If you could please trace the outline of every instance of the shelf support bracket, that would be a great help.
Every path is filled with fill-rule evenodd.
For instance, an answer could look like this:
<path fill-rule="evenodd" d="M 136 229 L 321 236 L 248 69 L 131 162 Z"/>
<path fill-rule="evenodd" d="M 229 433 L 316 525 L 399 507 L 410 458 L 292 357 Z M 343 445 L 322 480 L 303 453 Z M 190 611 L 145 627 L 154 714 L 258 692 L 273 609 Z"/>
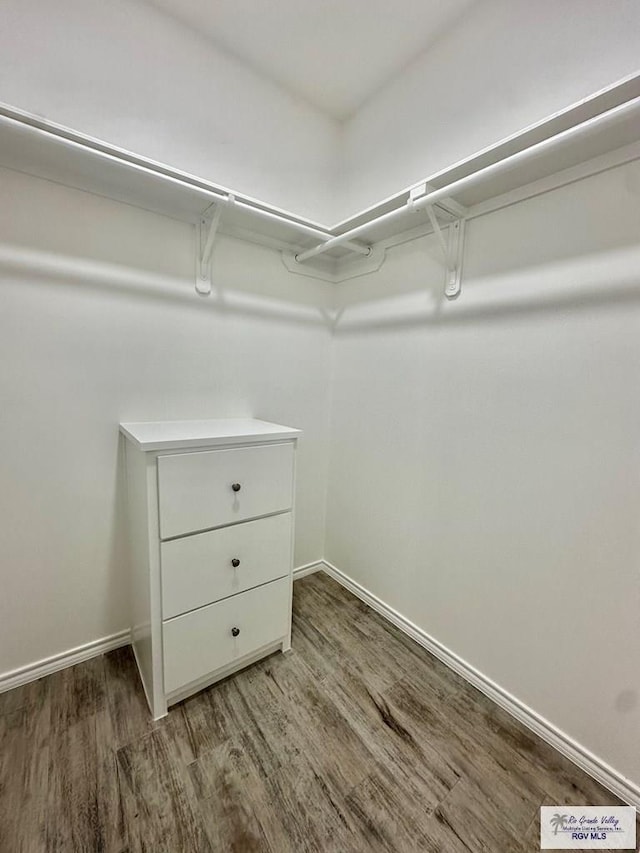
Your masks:
<path fill-rule="evenodd" d="M 455 299 L 461 292 L 461 272 L 464 243 L 465 219 L 456 219 L 448 225 L 448 243 L 445 238 L 436 217 L 432 206 L 427 206 L 426 211 L 442 252 L 446 270 L 446 276 L 444 294 L 449 299 Z"/>
<path fill-rule="evenodd" d="M 211 262 L 214 244 L 222 212 L 222 204 L 213 204 L 213 215 L 209 217 L 203 214 L 196 228 L 196 249 L 197 253 L 196 262 L 197 269 L 195 286 L 198 294 L 203 295 L 210 295 L 212 286 L 211 277 Z"/>
<path fill-rule="evenodd" d="M 432 207 L 433 206 L 427 206 L 426 211 L 435 234 L 439 243 L 447 269 L 451 268 L 449 251 L 449 247 L 445 239 Z"/>
<path fill-rule="evenodd" d="M 447 270 L 447 279 L 445 285 L 445 296 L 449 299 L 455 299 L 461 293 L 465 229 L 465 219 L 460 219 L 452 222 L 449 226 L 449 254 L 450 264 Z"/>

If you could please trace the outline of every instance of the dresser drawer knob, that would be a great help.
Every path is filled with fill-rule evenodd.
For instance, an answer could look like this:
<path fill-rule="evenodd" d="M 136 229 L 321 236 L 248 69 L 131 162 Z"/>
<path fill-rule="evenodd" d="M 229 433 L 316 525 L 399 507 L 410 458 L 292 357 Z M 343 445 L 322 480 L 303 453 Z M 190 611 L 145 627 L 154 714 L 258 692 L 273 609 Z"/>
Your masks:
<path fill-rule="evenodd" d="M 237 637 L 239 635 L 240 631 L 240 629 L 236 627 L 231 628 L 231 632 L 233 637 Z"/>
<path fill-rule="evenodd" d="M 241 489 L 241 484 L 239 483 L 233 483 L 232 486 L 232 490 L 235 492 L 239 492 Z"/>
<path fill-rule="evenodd" d="M 237 568 L 240 564 L 240 560 L 237 558 L 233 558 L 231 561 L 232 566 L 235 568 Z"/>

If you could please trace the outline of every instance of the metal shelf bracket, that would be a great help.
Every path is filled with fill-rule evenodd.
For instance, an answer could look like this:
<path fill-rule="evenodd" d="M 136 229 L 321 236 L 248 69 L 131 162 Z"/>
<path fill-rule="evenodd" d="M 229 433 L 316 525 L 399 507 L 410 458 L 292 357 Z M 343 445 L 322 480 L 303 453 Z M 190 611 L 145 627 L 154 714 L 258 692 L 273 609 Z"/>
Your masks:
<path fill-rule="evenodd" d="M 449 254 L 450 264 L 447 270 L 447 279 L 445 285 L 445 296 L 449 299 L 455 299 L 461 293 L 465 229 L 465 219 L 460 219 L 453 222 L 449 225 Z"/>
<path fill-rule="evenodd" d="M 196 226 L 196 277 L 195 288 L 197 293 L 201 295 L 209 295 L 212 289 L 211 272 L 211 263 L 214 243 L 222 213 L 222 205 L 214 203 L 205 213 Z M 229 196 L 229 202 L 233 202 L 233 196 Z"/>
<path fill-rule="evenodd" d="M 446 275 L 444 294 L 449 299 L 455 299 L 461 292 L 461 272 L 464 244 L 465 219 L 458 219 L 448 224 L 448 240 L 445 239 L 432 207 L 427 205 L 426 211 L 441 249 L 445 263 Z"/>

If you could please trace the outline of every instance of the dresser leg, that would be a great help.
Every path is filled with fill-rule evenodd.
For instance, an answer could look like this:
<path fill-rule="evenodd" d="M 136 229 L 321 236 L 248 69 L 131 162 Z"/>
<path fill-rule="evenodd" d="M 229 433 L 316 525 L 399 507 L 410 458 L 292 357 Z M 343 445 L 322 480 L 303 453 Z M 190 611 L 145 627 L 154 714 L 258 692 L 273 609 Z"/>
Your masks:
<path fill-rule="evenodd" d="M 292 647 L 291 644 L 291 640 L 290 636 L 283 641 L 281 645 L 281 649 L 283 653 L 290 651 Z"/>
<path fill-rule="evenodd" d="M 154 720 L 156 721 L 168 715 L 168 707 L 166 699 L 164 695 L 158 691 L 153 698 L 153 702 L 149 702 L 151 712 Z"/>

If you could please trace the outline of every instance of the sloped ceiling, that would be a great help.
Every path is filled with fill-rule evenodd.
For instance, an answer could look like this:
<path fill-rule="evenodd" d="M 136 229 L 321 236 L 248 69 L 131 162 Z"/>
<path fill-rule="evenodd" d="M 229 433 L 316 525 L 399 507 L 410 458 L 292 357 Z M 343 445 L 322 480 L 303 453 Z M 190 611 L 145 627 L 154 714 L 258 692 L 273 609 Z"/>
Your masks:
<path fill-rule="evenodd" d="M 147 0 L 153 5 L 201 33 L 216 45 L 294 94 L 337 120 L 346 120 L 386 83 L 400 73 L 453 25 L 468 8 L 480 0 L 392 0 L 279 0 Z"/>

